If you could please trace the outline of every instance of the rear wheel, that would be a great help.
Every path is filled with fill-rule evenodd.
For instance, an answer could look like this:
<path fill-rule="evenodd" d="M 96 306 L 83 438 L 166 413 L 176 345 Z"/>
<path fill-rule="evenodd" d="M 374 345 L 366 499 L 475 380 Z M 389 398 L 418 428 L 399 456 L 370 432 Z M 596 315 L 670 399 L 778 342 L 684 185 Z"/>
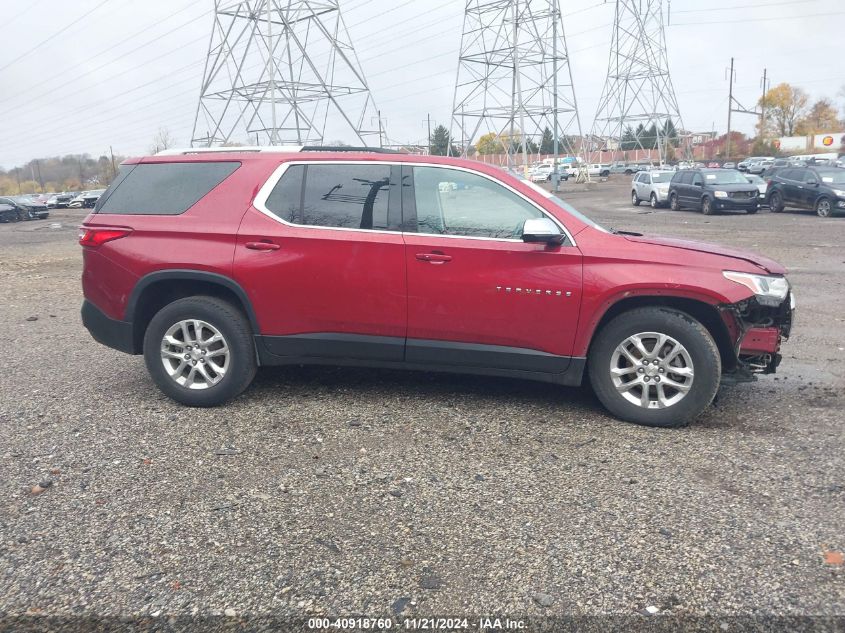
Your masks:
<path fill-rule="evenodd" d="M 769 206 L 771 211 L 777 213 L 782 212 L 784 208 L 783 200 L 781 194 L 777 192 L 773 192 L 769 198 Z"/>
<path fill-rule="evenodd" d="M 633 206 L 639 206 L 640 202 L 641 202 L 635 190 L 632 190 L 632 192 L 631 201 Z"/>
<path fill-rule="evenodd" d="M 714 211 L 713 208 L 711 199 L 708 197 L 703 197 L 701 204 L 701 210 L 704 215 L 712 215 Z"/>
<path fill-rule="evenodd" d="M 720 383 L 721 359 L 716 345 L 706 328 L 687 314 L 666 307 L 636 309 L 617 316 L 599 332 L 591 347 L 588 360 L 589 377 L 594 390 L 602 404 L 614 415 L 621 419 L 639 424 L 662 427 L 678 427 L 688 423 L 703 412 L 712 402 Z"/>
<path fill-rule="evenodd" d="M 831 203 L 828 198 L 820 198 L 815 205 L 815 210 L 818 216 L 824 218 L 831 217 L 833 213 L 833 208 Z"/>
<path fill-rule="evenodd" d="M 257 364 L 250 325 L 243 313 L 228 302 L 210 296 L 195 296 L 177 300 L 162 308 L 151 320 L 144 337 L 144 356 L 146 365 L 154 382 L 167 396 L 185 405 L 203 407 L 218 405 L 239 395 L 251 382 L 255 374 Z"/>
<path fill-rule="evenodd" d="M 671 193 L 669 200 L 670 208 L 674 211 L 680 211 L 680 206 L 677 194 Z"/>

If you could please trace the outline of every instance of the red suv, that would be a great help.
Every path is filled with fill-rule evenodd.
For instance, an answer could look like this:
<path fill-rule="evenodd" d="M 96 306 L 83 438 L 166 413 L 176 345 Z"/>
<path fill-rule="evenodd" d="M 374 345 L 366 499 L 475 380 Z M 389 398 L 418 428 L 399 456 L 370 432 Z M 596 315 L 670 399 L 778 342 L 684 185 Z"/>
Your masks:
<path fill-rule="evenodd" d="M 657 426 L 677 426 L 690 421 L 709 405 L 722 381 L 753 380 L 753 374 L 774 372 L 780 360 L 779 347 L 791 329 L 793 300 L 783 267 L 766 258 L 717 246 L 606 230 L 541 188 L 494 167 L 466 160 L 366 151 L 319 151 L 312 149 L 233 148 L 175 151 L 126 162 L 80 230 L 84 259 L 82 321 L 97 341 L 130 354 L 143 354 L 151 377 L 166 395 L 189 406 L 215 406 L 240 394 L 250 383 L 259 365 L 328 364 L 459 372 L 532 379 L 563 385 L 580 385 L 585 372 L 603 405 L 621 419 Z"/>

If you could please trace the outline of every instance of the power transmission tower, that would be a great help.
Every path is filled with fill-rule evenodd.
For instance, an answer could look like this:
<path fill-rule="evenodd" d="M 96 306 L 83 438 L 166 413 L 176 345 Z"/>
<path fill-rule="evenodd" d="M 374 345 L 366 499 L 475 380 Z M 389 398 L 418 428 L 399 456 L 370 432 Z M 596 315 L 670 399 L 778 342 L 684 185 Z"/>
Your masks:
<path fill-rule="evenodd" d="M 668 146 L 681 143 L 683 154 L 688 158 L 690 151 L 690 137 L 681 134 L 683 125 L 669 70 L 663 14 L 662 0 L 616 0 L 614 22 L 606 82 L 599 103 L 590 140 L 593 152 L 610 150 L 613 161 L 623 149 L 646 150 L 657 149 L 660 161 L 666 160 Z"/>
<path fill-rule="evenodd" d="M 566 132 L 577 132 L 580 141 L 581 128 L 570 68 L 568 52 L 558 0 L 466 0 L 463 30 L 450 127 L 450 139 L 461 136 L 463 153 L 483 135 L 493 133 L 502 153 L 507 153 L 509 167 L 514 165 L 514 155 L 521 152 L 523 165 L 527 163 L 529 145 L 539 145 L 544 129 L 548 128 L 562 143 L 564 153 L 576 154 Z"/>
<path fill-rule="evenodd" d="M 261 137 L 269 144 L 320 145 L 331 135 L 343 136 L 363 145 L 377 145 L 380 139 L 381 121 L 340 12 L 337 0 L 215 0 L 215 15 L 192 137 L 192 146 L 208 146 Z"/>

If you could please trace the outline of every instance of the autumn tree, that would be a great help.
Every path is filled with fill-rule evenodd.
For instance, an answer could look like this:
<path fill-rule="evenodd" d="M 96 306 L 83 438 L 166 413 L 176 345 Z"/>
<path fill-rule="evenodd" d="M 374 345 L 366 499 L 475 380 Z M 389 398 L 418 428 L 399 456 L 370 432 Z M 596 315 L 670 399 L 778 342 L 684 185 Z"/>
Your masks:
<path fill-rule="evenodd" d="M 768 91 L 758 102 L 758 106 L 765 109 L 765 129 L 758 130 L 763 137 L 780 136 L 795 136 L 797 126 L 800 120 L 805 116 L 809 99 L 807 94 L 800 88 L 794 87 L 787 83 L 781 83 Z"/>
<path fill-rule="evenodd" d="M 838 113 L 832 102 L 829 99 L 823 98 L 815 102 L 806 116 L 800 120 L 796 126 L 796 133 L 800 135 L 811 135 L 841 130 L 842 124 L 838 118 Z"/>
<path fill-rule="evenodd" d="M 503 153 L 504 149 L 502 142 L 496 134 L 492 132 L 479 137 L 476 147 L 477 153 L 483 155 Z"/>

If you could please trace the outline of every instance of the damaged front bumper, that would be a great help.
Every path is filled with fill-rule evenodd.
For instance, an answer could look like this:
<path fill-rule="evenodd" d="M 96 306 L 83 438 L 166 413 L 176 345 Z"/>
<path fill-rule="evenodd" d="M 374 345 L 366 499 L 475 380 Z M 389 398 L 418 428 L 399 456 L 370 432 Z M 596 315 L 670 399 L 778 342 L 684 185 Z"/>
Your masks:
<path fill-rule="evenodd" d="M 737 382 L 753 380 L 755 374 L 774 374 L 781 361 L 780 347 L 789 337 L 794 323 L 795 303 L 794 295 L 791 290 L 785 300 L 776 306 L 764 305 L 753 297 L 734 304 L 723 306 L 722 313 L 734 341 L 735 367 L 726 371 L 726 376 Z"/>

